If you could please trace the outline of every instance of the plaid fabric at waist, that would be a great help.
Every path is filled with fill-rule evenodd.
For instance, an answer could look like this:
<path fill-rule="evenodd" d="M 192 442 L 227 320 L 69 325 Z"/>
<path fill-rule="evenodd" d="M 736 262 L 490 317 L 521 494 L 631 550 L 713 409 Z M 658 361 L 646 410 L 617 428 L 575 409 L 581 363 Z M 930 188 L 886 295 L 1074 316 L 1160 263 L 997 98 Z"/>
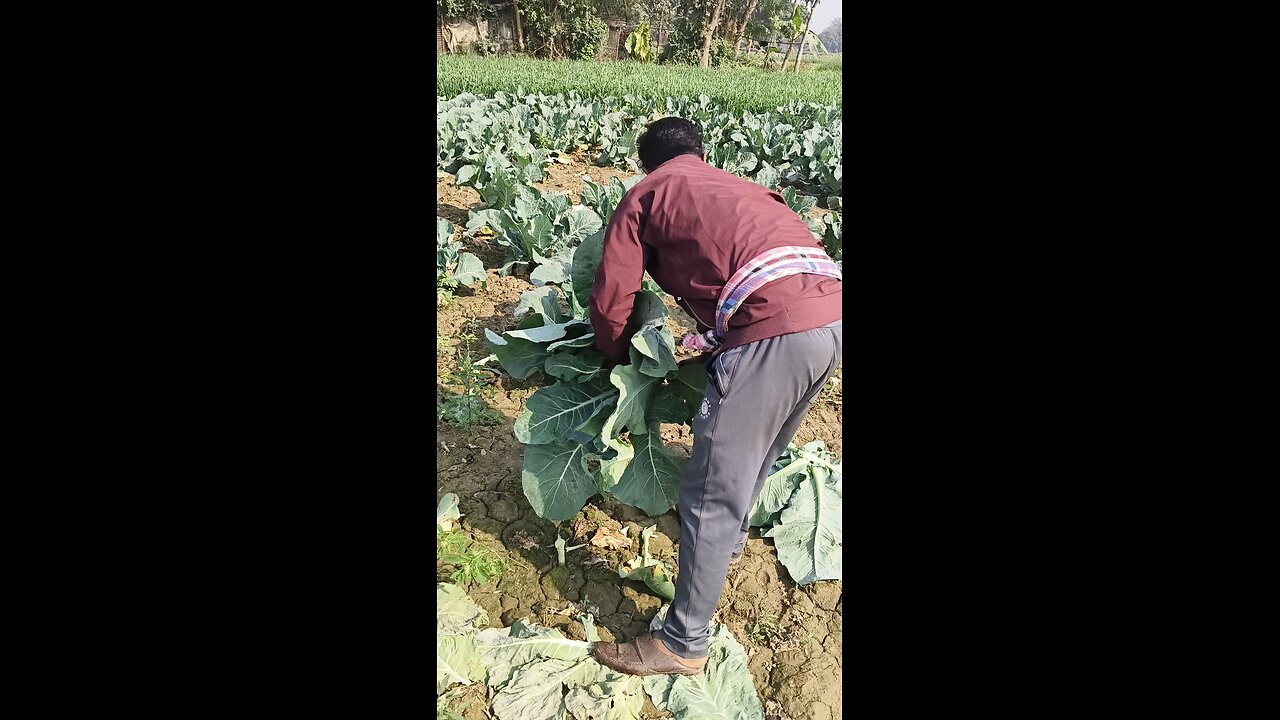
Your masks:
<path fill-rule="evenodd" d="M 756 257 L 741 267 L 730 279 L 722 291 L 718 301 L 714 329 L 699 335 L 690 334 L 683 337 L 682 347 L 704 351 L 711 350 L 722 343 L 727 334 L 729 321 L 749 296 L 765 284 L 787 276 L 799 274 L 815 274 L 842 280 L 841 270 L 820 247 L 786 246 L 770 250 Z"/>

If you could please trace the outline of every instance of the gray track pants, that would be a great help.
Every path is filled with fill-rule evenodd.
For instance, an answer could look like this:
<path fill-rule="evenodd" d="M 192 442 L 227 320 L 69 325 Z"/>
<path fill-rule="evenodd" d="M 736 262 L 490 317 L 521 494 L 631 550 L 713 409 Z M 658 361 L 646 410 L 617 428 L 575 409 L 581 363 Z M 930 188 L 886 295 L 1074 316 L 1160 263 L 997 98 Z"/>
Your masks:
<path fill-rule="evenodd" d="M 749 512 L 772 465 L 793 438 L 813 400 L 842 361 L 842 320 L 822 328 L 770 338 L 724 351 L 708 369 L 708 381 L 704 399 L 693 420 L 694 447 L 680 482 L 678 506 L 681 522 L 678 572 L 675 595 L 660 637 L 674 653 L 689 659 L 707 657 L 710 619 L 722 593 L 731 554 L 745 544 Z"/>

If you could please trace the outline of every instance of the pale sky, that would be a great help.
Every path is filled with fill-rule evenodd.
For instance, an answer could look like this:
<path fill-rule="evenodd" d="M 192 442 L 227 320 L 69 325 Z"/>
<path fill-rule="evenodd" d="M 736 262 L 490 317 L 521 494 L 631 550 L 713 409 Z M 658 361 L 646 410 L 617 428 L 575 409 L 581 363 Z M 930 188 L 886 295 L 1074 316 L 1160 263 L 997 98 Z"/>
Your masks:
<path fill-rule="evenodd" d="M 832 21 L 841 16 L 842 0 L 822 0 L 815 9 L 812 24 L 810 29 L 816 33 L 820 33 L 825 30 Z"/>

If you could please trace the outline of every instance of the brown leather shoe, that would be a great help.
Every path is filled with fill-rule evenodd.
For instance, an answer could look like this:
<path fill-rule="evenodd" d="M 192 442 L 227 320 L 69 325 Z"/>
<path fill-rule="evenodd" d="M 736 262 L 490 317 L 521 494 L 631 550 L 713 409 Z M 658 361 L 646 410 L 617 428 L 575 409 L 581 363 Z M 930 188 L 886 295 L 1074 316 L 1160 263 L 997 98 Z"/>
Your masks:
<path fill-rule="evenodd" d="M 651 632 L 637 637 L 631 642 L 620 644 L 601 642 L 595 644 L 594 655 L 600 663 L 618 672 L 641 676 L 665 674 L 698 675 L 706 664 L 706 658 L 691 660 L 681 658 L 671 651 Z"/>

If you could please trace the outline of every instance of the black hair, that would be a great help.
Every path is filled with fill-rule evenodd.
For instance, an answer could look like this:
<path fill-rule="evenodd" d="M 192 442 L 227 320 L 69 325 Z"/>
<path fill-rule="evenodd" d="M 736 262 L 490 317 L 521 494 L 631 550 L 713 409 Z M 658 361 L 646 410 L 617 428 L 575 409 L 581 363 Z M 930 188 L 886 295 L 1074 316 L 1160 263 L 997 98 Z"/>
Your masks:
<path fill-rule="evenodd" d="M 645 131 L 638 137 L 637 148 L 640 162 L 646 172 L 651 172 L 667 161 L 680 155 L 694 155 L 701 158 L 704 149 L 700 132 L 695 124 L 685 119 L 677 117 L 664 117 L 648 125 Z"/>

